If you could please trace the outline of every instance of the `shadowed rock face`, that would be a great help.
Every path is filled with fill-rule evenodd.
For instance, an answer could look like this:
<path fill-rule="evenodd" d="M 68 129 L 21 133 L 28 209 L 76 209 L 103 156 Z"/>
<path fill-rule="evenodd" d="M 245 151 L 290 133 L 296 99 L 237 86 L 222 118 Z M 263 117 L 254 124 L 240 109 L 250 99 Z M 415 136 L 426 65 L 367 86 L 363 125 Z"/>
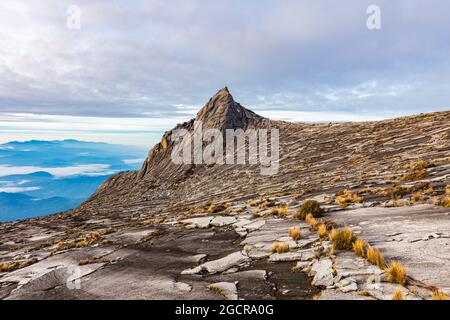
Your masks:
<path fill-rule="evenodd" d="M 390 299 L 394 290 L 402 290 L 407 299 L 430 299 L 432 292 L 428 289 L 431 285 L 450 293 L 450 271 L 447 262 L 450 258 L 450 208 L 432 204 L 450 193 L 450 111 L 426 114 L 376 122 L 325 124 L 288 123 L 263 118 L 237 104 L 225 87 L 217 93 L 199 112 L 197 118 L 179 125 L 174 129 L 184 129 L 192 133 L 195 120 L 202 120 L 205 129 L 215 127 L 221 130 L 241 128 L 278 128 L 280 133 L 280 165 L 278 174 L 269 177 L 260 175 L 260 165 L 175 165 L 170 158 L 173 147 L 172 130 L 165 133 L 162 141 L 152 148 L 140 171 L 121 173 L 110 178 L 81 206 L 69 212 L 36 219 L 0 224 L 0 298 L 15 299 L 96 299 L 217 299 L 221 298 L 270 299 L 309 299 L 319 289 L 311 287 L 307 275 L 314 284 L 328 287 L 322 293 L 321 299 Z M 325 211 L 324 222 L 350 227 L 357 236 L 380 249 L 387 259 L 398 260 L 406 266 L 412 279 L 407 287 L 388 283 L 382 269 L 372 270 L 374 266 L 350 251 L 331 253 L 330 241 L 321 241 L 314 230 L 293 216 L 301 204 L 308 199 L 316 199 Z M 81 264 L 82 291 L 68 290 L 64 284 L 68 267 Z M 339 207 L 338 195 L 344 190 L 357 193 L 363 203 L 351 203 L 345 210 Z M 289 252 L 272 253 L 272 246 L 275 241 L 289 244 Z M 288 206 L 287 216 L 274 216 L 271 206 Z M 295 241 L 288 236 L 288 229 L 297 227 L 303 236 Z M 374 275 L 382 280 L 379 287 L 372 287 Z M 415 162 L 422 166 L 411 175 Z M 370 292 L 370 297 L 357 292 Z"/>

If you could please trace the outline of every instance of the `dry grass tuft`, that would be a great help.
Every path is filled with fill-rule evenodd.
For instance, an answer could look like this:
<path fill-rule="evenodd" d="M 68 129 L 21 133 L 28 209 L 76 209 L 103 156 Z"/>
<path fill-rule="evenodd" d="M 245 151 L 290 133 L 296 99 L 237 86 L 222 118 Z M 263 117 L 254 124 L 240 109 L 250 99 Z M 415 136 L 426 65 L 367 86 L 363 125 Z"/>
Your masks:
<path fill-rule="evenodd" d="M 413 170 L 409 171 L 402 176 L 402 179 L 407 181 L 411 181 L 423 179 L 428 177 L 429 176 L 429 172 L 425 169 L 421 169 L 417 170 Z"/>
<path fill-rule="evenodd" d="M 338 233 L 336 229 L 332 228 L 332 229 L 329 234 L 329 237 L 332 242 L 334 242 L 336 240 L 337 236 Z"/>
<path fill-rule="evenodd" d="M 368 261 L 374 265 L 376 265 L 383 269 L 386 267 L 385 261 L 383 256 L 379 250 L 379 249 L 371 247 L 373 246 L 368 245 L 367 247 L 367 251 L 366 256 Z"/>
<path fill-rule="evenodd" d="M 296 241 L 300 238 L 301 238 L 302 235 L 300 230 L 296 227 L 293 227 L 289 229 L 289 236 L 295 241 Z"/>
<path fill-rule="evenodd" d="M 422 201 L 424 200 L 424 196 L 419 192 L 416 192 L 418 193 L 413 193 L 415 194 L 411 195 L 411 199 L 413 202 L 417 202 Z"/>
<path fill-rule="evenodd" d="M 308 214 L 310 214 L 314 217 L 320 217 L 324 211 L 320 206 L 320 205 L 317 201 L 313 200 L 306 200 L 299 209 L 294 215 L 294 218 L 305 220 Z"/>
<path fill-rule="evenodd" d="M 288 207 L 286 206 L 278 206 L 280 207 L 272 208 L 271 210 L 271 214 L 280 217 L 286 217 L 288 214 Z"/>
<path fill-rule="evenodd" d="M 353 251 L 358 255 L 362 257 L 365 257 L 365 250 L 366 244 L 363 240 L 357 239 L 353 244 Z"/>
<path fill-rule="evenodd" d="M 434 164 L 427 160 L 420 160 L 418 161 L 409 163 L 403 166 L 404 169 L 410 170 L 412 171 L 417 170 L 421 170 L 429 168 L 434 166 Z"/>
<path fill-rule="evenodd" d="M 314 229 L 318 222 L 317 221 L 312 215 L 313 214 L 308 214 L 305 219 L 306 223 L 307 222 L 311 229 Z"/>
<path fill-rule="evenodd" d="M 287 243 L 283 243 L 281 244 L 280 244 L 278 253 L 282 253 L 289 252 L 290 248 L 289 249 L 289 244 Z"/>
<path fill-rule="evenodd" d="M 319 225 L 317 231 L 317 235 L 322 239 L 326 237 L 327 235 L 327 229 L 326 225 L 322 223 L 322 224 Z"/>
<path fill-rule="evenodd" d="M 392 296 L 392 300 L 405 300 L 405 298 L 401 290 L 396 290 L 393 294 Z"/>
<path fill-rule="evenodd" d="M 391 282 L 396 283 L 401 285 L 405 285 L 407 282 L 407 275 L 406 268 L 396 261 L 392 261 L 390 265 L 386 270 L 388 277 Z"/>
<path fill-rule="evenodd" d="M 449 296 L 444 293 L 440 291 L 436 291 L 433 293 L 432 300 L 450 300 Z"/>
<path fill-rule="evenodd" d="M 433 204 L 439 206 L 441 206 L 445 208 L 450 208 L 450 196 L 445 196 L 435 201 L 434 202 Z"/>
<path fill-rule="evenodd" d="M 349 205 L 355 203 L 361 203 L 363 202 L 363 198 L 356 193 L 348 190 L 341 190 L 336 193 L 336 202 L 341 208 L 345 208 Z"/>
<path fill-rule="evenodd" d="M 346 227 L 338 230 L 336 232 L 331 238 L 335 240 L 332 240 L 334 248 L 340 250 L 352 250 L 353 248 L 353 244 L 356 240 L 356 238 L 350 228 Z"/>
<path fill-rule="evenodd" d="M 274 242 L 271 249 L 272 253 L 280 253 L 278 254 L 289 252 L 289 245 L 288 243 L 284 243 Z"/>

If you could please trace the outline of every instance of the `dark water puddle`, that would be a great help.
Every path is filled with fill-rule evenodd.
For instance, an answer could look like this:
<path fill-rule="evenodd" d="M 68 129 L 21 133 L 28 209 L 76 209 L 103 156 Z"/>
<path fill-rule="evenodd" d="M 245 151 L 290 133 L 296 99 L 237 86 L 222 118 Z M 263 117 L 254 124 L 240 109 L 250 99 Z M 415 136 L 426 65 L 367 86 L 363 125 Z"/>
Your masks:
<path fill-rule="evenodd" d="M 305 273 L 297 272 L 292 272 L 291 270 L 294 265 L 294 262 L 284 262 L 270 263 L 265 258 L 252 263 L 251 267 L 250 267 L 245 270 L 266 270 L 267 274 L 268 274 L 267 283 L 271 288 L 270 299 L 291 300 L 309 300 L 316 294 L 321 291 L 310 284 L 310 280 Z M 244 291 L 239 293 L 243 295 Z"/>

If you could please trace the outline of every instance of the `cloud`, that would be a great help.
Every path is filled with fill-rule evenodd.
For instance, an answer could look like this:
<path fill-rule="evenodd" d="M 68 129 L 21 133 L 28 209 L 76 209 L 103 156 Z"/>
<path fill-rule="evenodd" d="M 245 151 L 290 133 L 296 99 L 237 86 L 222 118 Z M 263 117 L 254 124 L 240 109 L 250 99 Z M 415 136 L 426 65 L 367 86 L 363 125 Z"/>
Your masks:
<path fill-rule="evenodd" d="M 3 0 L 0 15 L 2 45 L 0 49 L 0 114 L 18 113 L 100 118 L 113 122 L 110 117 L 162 119 L 161 127 L 170 128 L 165 120 L 191 116 L 218 88 L 228 85 L 238 101 L 256 111 L 278 110 L 302 112 L 327 112 L 371 117 L 375 114 L 380 117 L 449 109 L 450 93 L 450 44 L 448 40 L 450 25 L 447 14 L 450 4 L 438 0 L 422 1 L 414 0 L 378 1 L 382 15 L 382 30 L 370 32 L 366 27 L 366 8 L 373 1 L 349 0 L 343 4 L 328 0 L 245 1 L 223 0 L 206 2 L 197 0 L 152 1 L 134 0 L 123 2 L 77 0 L 81 10 L 81 30 L 66 29 L 66 9 L 73 1 L 31 1 Z M 29 126 L 19 121 L 16 125 Z M 109 125 L 99 122 L 101 128 Z"/>
<path fill-rule="evenodd" d="M 38 190 L 41 188 L 39 187 L 3 187 L 5 188 L 0 187 L 0 192 L 13 193 L 19 193 L 33 191 Z"/>
<path fill-rule="evenodd" d="M 113 170 L 109 170 L 110 166 L 103 164 L 89 164 L 87 165 L 81 165 L 62 167 L 54 168 L 27 166 L 18 166 L 0 165 L 0 177 L 11 175 L 22 174 L 29 174 L 37 172 L 47 172 L 51 174 L 57 178 L 64 178 L 64 177 L 81 175 L 88 176 L 94 176 L 107 175 L 117 173 Z"/>
<path fill-rule="evenodd" d="M 145 159 L 127 159 L 122 161 L 124 162 L 122 163 L 127 164 L 136 164 L 143 163 Z"/>

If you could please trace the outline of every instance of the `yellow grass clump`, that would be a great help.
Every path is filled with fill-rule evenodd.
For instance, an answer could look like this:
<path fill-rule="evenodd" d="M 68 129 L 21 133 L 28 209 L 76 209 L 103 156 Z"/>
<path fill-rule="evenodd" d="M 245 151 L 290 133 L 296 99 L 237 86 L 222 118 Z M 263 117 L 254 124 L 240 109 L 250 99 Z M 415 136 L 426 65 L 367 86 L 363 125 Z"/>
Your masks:
<path fill-rule="evenodd" d="M 336 240 L 337 236 L 338 233 L 336 229 L 333 228 L 330 232 L 329 235 L 330 240 L 333 242 Z"/>
<path fill-rule="evenodd" d="M 345 208 L 349 205 L 355 203 L 361 203 L 363 202 L 363 198 L 356 193 L 348 190 L 341 190 L 336 193 L 337 196 L 335 201 L 341 208 Z"/>
<path fill-rule="evenodd" d="M 406 268 L 396 261 L 393 261 L 386 270 L 388 277 L 391 282 L 396 283 L 401 285 L 405 285 L 407 282 L 407 275 Z"/>
<path fill-rule="evenodd" d="M 440 291 L 436 291 L 433 293 L 432 300 L 450 300 L 449 296 L 444 293 Z"/>
<path fill-rule="evenodd" d="M 403 166 L 405 168 L 403 169 L 412 170 L 420 170 L 429 168 L 434 166 L 430 161 L 426 160 L 420 160 L 418 161 L 409 163 Z"/>
<path fill-rule="evenodd" d="M 416 180 L 427 178 L 429 176 L 429 172 L 425 169 L 419 169 L 417 170 L 413 170 L 409 171 L 402 176 L 403 180 L 411 181 Z"/>
<path fill-rule="evenodd" d="M 283 253 L 288 252 L 290 248 L 289 249 L 289 244 L 284 242 L 285 243 L 274 242 L 271 249 L 272 253 L 276 253 L 275 252 L 280 254 Z"/>
<path fill-rule="evenodd" d="M 288 207 L 286 206 L 278 206 L 280 207 L 272 208 L 271 210 L 271 214 L 280 217 L 286 217 L 288 214 Z"/>
<path fill-rule="evenodd" d="M 335 235 L 333 235 L 334 240 L 332 240 L 334 248 L 340 250 L 352 250 L 353 248 L 353 244 L 356 240 L 356 238 L 350 228 L 347 227 L 339 229 Z"/>
<path fill-rule="evenodd" d="M 295 241 L 296 241 L 300 238 L 301 238 L 302 234 L 301 236 L 301 232 L 297 227 L 293 227 L 289 229 L 289 236 Z"/>
<path fill-rule="evenodd" d="M 363 240 L 357 239 L 353 244 L 353 251 L 358 255 L 362 257 L 365 257 L 365 250 L 366 244 Z"/>
<path fill-rule="evenodd" d="M 392 300 L 405 300 L 405 298 L 401 290 L 396 290 L 393 294 L 392 296 Z"/>
<path fill-rule="evenodd" d="M 450 208 L 450 196 L 445 196 L 441 198 L 435 201 L 434 200 L 434 205 L 435 205 L 441 206 L 445 208 Z"/>
<path fill-rule="evenodd" d="M 415 202 L 423 201 L 424 199 L 423 195 L 419 192 L 416 192 L 418 193 L 414 193 L 411 197 L 411 200 Z"/>
<path fill-rule="evenodd" d="M 386 266 L 384 258 L 379 249 L 375 248 L 371 247 L 373 246 L 368 245 L 367 248 L 366 256 L 368 261 L 373 264 L 378 266 L 382 269 L 384 269 Z"/>
<path fill-rule="evenodd" d="M 305 219 L 305 220 L 312 229 L 316 226 L 318 222 L 317 221 L 313 216 L 312 214 L 308 214 Z"/>
<path fill-rule="evenodd" d="M 322 223 L 323 224 L 320 224 L 317 230 L 317 235 L 322 239 L 326 237 L 327 235 L 327 229 L 326 225 Z"/>

